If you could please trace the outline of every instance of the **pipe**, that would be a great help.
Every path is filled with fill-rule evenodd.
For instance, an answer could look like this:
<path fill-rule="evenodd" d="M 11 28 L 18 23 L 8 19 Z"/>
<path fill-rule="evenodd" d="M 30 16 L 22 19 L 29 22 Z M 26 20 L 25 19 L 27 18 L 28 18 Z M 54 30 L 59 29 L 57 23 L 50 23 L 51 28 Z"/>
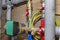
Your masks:
<path fill-rule="evenodd" d="M 29 27 L 33 28 L 33 26 L 31 26 L 30 22 L 31 23 L 32 11 L 32 0 L 28 0 L 28 5 L 29 13 Z"/>
<path fill-rule="evenodd" d="M 2 3 L 3 7 L 6 7 L 9 1 L 11 1 L 12 4 L 16 4 L 26 1 L 26 0 L 2 0 Z"/>
<path fill-rule="evenodd" d="M 56 35 L 58 35 L 59 36 L 59 40 L 60 40 L 60 31 L 60 27 L 56 27 L 56 31 L 55 29 L 56 33 Z"/>
<path fill-rule="evenodd" d="M 12 0 L 12 3 L 15 4 L 17 4 L 25 1 L 27 0 Z"/>
<path fill-rule="evenodd" d="M 56 27 L 56 35 L 59 35 L 60 37 L 60 27 Z"/>
<path fill-rule="evenodd" d="M 45 40 L 55 40 L 55 17 L 54 19 L 55 15 L 55 0 L 45 0 Z"/>
<path fill-rule="evenodd" d="M 7 1 L 8 0 L 2 0 L 2 6 L 5 7 L 6 7 Z"/>
<path fill-rule="evenodd" d="M 11 9 L 12 5 L 10 4 L 8 4 L 7 7 L 7 11 L 6 18 L 7 20 L 11 20 Z"/>

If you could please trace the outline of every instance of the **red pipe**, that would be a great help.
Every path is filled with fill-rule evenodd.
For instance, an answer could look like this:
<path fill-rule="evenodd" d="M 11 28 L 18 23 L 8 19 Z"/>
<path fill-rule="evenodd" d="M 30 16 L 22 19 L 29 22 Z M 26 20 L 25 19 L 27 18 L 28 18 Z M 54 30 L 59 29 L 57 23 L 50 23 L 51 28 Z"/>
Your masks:
<path fill-rule="evenodd" d="M 40 36 L 42 39 L 43 40 L 44 40 L 44 31 L 45 21 L 43 17 L 41 20 L 40 28 L 39 26 L 40 30 Z"/>

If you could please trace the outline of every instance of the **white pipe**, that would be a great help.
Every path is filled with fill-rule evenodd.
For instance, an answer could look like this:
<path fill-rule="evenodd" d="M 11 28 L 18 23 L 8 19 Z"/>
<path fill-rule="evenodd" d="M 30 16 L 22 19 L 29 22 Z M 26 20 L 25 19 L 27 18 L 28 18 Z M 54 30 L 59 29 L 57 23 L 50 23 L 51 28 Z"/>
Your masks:
<path fill-rule="evenodd" d="M 45 10 L 43 10 L 43 18 L 45 14 Z M 43 7 L 45 7 L 45 2 L 42 3 Z M 43 0 L 43 1 L 44 1 L 45 0 Z"/>
<path fill-rule="evenodd" d="M 6 6 L 7 2 L 6 4 L 7 0 L 2 0 L 2 6 L 5 7 L 6 7 Z"/>
<path fill-rule="evenodd" d="M 27 0 L 12 0 L 12 3 L 15 4 L 17 4 L 25 1 Z"/>
<path fill-rule="evenodd" d="M 31 19 L 32 15 L 32 10 L 29 10 L 29 21 Z"/>
<path fill-rule="evenodd" d="M 45 0 L 45 40 L 55 40 L 55 17 L 54 19 L 55 15 L 55 0 Z"/>
<path fill-rule="evenodd" d="M 56 35 L 59 35 L 60 37 L 60 27 L 56 27 Z"/>
<path fill-rule="evenodd" d="M 58 35 L 59 36 L 59 40 L 60 40 L 60 31 L 60 27 L 56 27 L 56 35 Z"/>
<path fill-rule="evenodd" d="M 12 5 L 13 4 L 17 4 L 25 1 L 27 0 L 11 0 Z M 8 2 L 10 1 L 8 0 L 2 0 L 2 3 L 3 7 L 6 7 Z"/>
<path fill-rule="evenodd" d="M 11 5 L 8 4 L 7 7 L 7 11 L 6 18 L 7 20 L 11 20 Z"/>

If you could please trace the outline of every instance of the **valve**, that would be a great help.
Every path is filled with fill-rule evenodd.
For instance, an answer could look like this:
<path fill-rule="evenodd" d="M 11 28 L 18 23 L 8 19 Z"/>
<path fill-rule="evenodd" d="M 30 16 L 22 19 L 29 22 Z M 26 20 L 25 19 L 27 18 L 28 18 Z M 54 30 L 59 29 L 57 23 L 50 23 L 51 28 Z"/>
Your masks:
<path fill-rule="evenodd" d="M 29 14 L 28 7 L 26 9 L 26 16 L 27 18 Z"/>
<path fill-rule="evenodd" d="M 39 8 L 41 11 L 45 9 L 46 8 L 42 6 Z"/>
<path fill-rule="evenodd" d="M 12 36 L 16 36 L 19 32 L 19 23 L 14 21 L 7 21 L 5 25 L 5 31 L 6 35 Z"/>

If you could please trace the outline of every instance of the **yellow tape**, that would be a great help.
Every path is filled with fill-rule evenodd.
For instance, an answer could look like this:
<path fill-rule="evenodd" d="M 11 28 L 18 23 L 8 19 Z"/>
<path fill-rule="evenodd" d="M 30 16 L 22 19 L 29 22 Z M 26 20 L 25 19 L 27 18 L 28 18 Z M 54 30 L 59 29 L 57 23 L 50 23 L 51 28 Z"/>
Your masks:
<path fill-rule="evenodd" d="M 40 17 L 41 16 L 42 16 L 41 12 L 36 12 L 38 13 L 33 14 L 32 18 L 30 20 L 30 27 L 33 28 L 34 28 L 34 24 L 33 26 L 34 21 Z"/>
<path fill-rule="evenodd" d="M 32 5 L 31 0 L 28 0 L 28 9 L 31 10 L 32 9 Z"/>
<path fill-rule="evenodd" d="M 55 23 L 58 28 L 58 20 L 55 16 Z"/>
<path fill-rule="evenodd" d="M 42 16 L 40 15 L 36 16 L 33 18 L 33 21 Z"/>

